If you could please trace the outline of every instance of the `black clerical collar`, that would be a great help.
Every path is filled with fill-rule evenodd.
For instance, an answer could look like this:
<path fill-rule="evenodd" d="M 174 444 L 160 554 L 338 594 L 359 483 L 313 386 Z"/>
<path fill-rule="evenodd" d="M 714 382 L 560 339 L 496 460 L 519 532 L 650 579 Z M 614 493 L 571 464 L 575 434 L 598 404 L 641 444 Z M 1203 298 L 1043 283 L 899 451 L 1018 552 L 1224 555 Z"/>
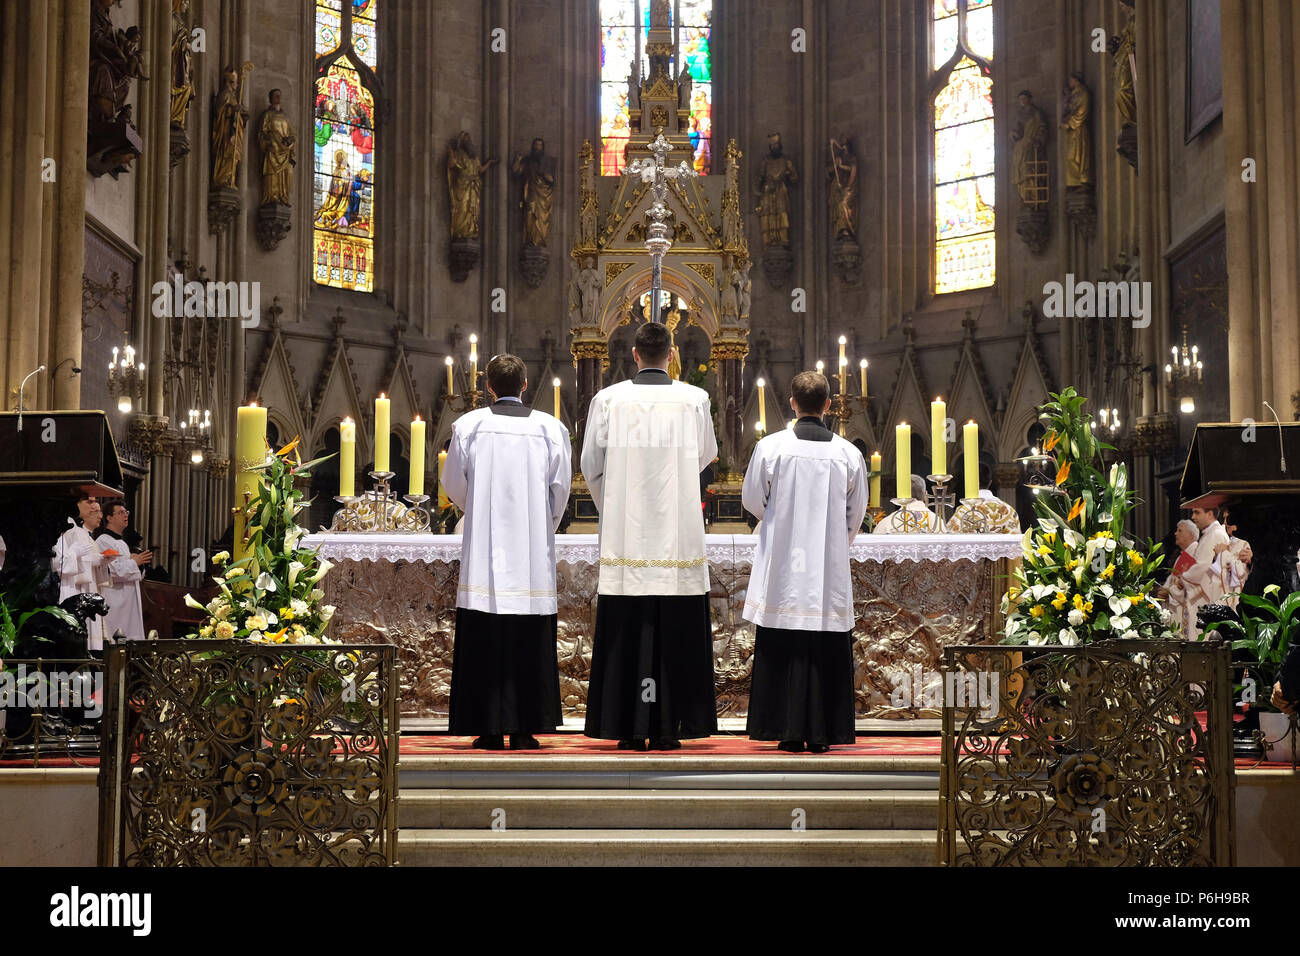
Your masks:
<path fill-rule="evenodd" d="M 634 384 L 664 385 L 671 384 L 672 380 L 667 371 L 663 369 L 655 368 L 645 368 L 638 371 L 637 375 L 633 379 Z"/>
<path fill-rule="evenodd" d="M 800 417 L 796 422 L 793 430 L 796 437 L 802 440 L 820 441 L 827 442 L 831 441 L 833 436 L 820 417 L 808 415 Z"/>
<path fill-rule="evenodd" d="M 515 417 L 528 417 L 531 413 L 531 409 L 524 405 L 519 397 L 505 397 L 497 399 L 489 408 L 493 414 Z"/>

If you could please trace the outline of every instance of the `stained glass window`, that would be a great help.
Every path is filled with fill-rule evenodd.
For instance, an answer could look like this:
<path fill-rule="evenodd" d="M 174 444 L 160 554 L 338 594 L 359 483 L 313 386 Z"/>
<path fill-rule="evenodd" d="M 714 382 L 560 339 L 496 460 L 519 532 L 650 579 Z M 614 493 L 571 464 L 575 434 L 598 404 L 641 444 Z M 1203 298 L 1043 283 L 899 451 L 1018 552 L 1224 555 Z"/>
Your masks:
<path fill-rule="evenodd" d="M 316 78 L 314 120 L 313 235 L 314 256 L 313 277 L 318 284 L 364 292 L 374 291 L 374 169 L 375 123 L 374 69 L 377 63 L 376 0 L 316 0 Z"/>
<path fill-rule="evenodd" d="M 933 0 L 933 44 L 938 91 L 934 100 L 934 153 L 933 160 L 935 227 L 934 287 L 936 294 L 987 287 L 994 283 L 996 253 L 994 175 L 995 138 L 990 61 L 993 43 L 992 0 Z"/>
<path fill-rule="evenodd" d="M 600 0 L 601 58 L 600 110 L 601 120 L 601 175 L 621 175 L 624 167 L 624 151 L 630 136 L 628 92 L 633 63 L 639 63 L 642 76 L 649 72 L 649 62 L 645 50 L 649 30 L 650 0 Z M 694 150 L 694 166 L 703 175 L 711 172 L 713 94 L 711 60 L 711 33 L 713 0 L 673 0 L 672 8 L 676 53 L 676 70 L 688 69 L 692 78 L 690 139 Z"/>

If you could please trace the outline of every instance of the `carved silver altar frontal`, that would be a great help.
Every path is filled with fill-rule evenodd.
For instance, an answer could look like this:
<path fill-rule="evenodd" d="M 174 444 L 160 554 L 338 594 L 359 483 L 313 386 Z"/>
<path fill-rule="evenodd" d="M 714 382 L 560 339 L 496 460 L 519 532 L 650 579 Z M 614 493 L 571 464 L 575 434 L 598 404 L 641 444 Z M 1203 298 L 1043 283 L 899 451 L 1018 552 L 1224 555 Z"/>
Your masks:
<path fill-rule="evenodd" d="M 895 689 L 919 667 L 936 672 L 948 645 L 988 643 L 997 630 L 997 610 L 1009 571 L 1007 559 L 1019 553 L 1018 537 L 951 535 L 863 536 L 853 545 L 851 565 L 855 600 L 854 657 L 857 716 L 905 719 L 940 717 L 940 708 L 900 699 Z M 347 644 L 393 643 L 398 652 L 401 713 L 413 718 L 441 718 L 448 714 L 455 626 L 459 539 L 448 536 L 405 536 L 404 540 L 357 540 L 369 536 L 318 535 L 306 540 L 337 564 L 325 578 L 326 600 L 337 607 L 331 628 L 332 637 Z M 750 535 L 710 535 L 707 540 L 718 715 L 741 718 L 747 713 L 755 627 L 742 618 L 754 541 Z M 585 715 L 599 569 L 595 535 L 557 536 L 558 636 L 557 650 L 564 716 L 579 719 Z"/>
<path fill-rule="evenodd" d="M 396 776 L 398 724 L 393 647 L 267 645 L 236 641 L 130 641 L 111 650 L 100 772 L 99 861 L 100 866 L 387 866 L 396 861 Z"/>
<path fill-rule="evenodd" d="M 944 674 L 977 673 L 997 676 L 997 702 L 983 709 L 945 708 L 939 847 L 942 864 L 969 866 L 1153 866 L 1232 865 L 1235 857 L 1233 834 L 1230 649 L 1219 643 L 1118 640 L 1077 647 L 947 648 L 944 657 Z"/>

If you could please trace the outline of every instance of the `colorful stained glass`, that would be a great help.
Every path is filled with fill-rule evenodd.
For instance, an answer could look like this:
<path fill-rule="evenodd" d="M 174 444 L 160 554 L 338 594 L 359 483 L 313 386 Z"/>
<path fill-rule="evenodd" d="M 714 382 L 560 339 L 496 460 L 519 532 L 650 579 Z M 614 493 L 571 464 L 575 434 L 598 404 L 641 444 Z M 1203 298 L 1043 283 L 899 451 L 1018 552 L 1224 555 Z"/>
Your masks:
<path fill-rule="evenodd" d="M 710 29 L 706 27 L 684 27 L 679 30 L 679 65 L 688 67 L 696 83 L 711 83 Z"/>
<path fill-rule="evenodd" d="M 992 80 L 969 55 L 991 57 L 993 28 L 991 0 L 935 0 L 935 67 L 943 67 L 960 47 L 967 55 L 943 75 L 945 82 L 934 102 L 935 293 L 944 293 L 990 286 L 995 280 L 996 236 L 994 164 L 995 150 Z M 959 21 L 964 24 L 964 34 L 959 40 L 956 28 Z"/>
<path fill-rule="evenodd" d="M 968 10 L 966 18 L 966 33 L 968 45 L 971 52 L 986 59 L 991 59 L 993 55 L 993 11 L 991 7 L 986 6 L 977 10 Z"/>
<path fill-rule="evenodd" d="M 317 80 L 313 129 L 313 278 L 319 284 L 365 292 L 374 291 L 374 187 L 375 105 L 373 96 L 349 58 L 337 58 Z M 375 29 L 376 0 L 345 0 L 353 5 L 349 33 L 339 36 L 333 49 L 344 48 L 370 67 L 376 66 Z M 318 38 L 321 34 L 322 15 L 332 12 L 317 5 Z"/>
<path fill-rule="evenodd" d="M 713 0 L 678 0 L 679 8 L 679 17 L 678 22 L 684 27 L 702 27 L 706 29 L 711 28 Z"/>
<path fill-rule="evenodd" d="M 341 34 L 341 15 L 337 9 L 331 9 L 326 3 L 318 2 L 316 9 L 316 29 L 315 54 L 319 56 L 333 52 L 339 45 Z"/>

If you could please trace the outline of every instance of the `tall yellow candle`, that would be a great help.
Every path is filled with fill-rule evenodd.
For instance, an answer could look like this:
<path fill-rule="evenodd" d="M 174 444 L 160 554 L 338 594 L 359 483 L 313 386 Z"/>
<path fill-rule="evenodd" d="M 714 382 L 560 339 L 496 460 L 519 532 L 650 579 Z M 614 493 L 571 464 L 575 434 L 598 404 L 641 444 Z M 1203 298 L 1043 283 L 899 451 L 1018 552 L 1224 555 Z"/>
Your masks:
<path fill-rule="evenodd" d="M 965 497 L 970 500 L 979 497 L 978 444 L 978 426 L 973 420 L 963 425 L 963 437 L 964 447 L 963 452 L 965 487 Z"/>
<path fill-rule="evenodd" d="M 454 396 L 454 378 L 453 373 L 454 359 L 450 355 L 445 358 L 445 362 L 447 377 L 447 392 L 448 396 Z"/>
<path fill-rule="evenodd" d="M 354 497 L 355 491 L 356 423 L 348 416 L 340 425 L 340 472 L 339 497 Z"/>
<path fill-rule="evenodd" d="M 911 485 L 911 426 L 905 422 L 896 425 L 896 498 L 910 498 L 912 494 Z"/>
<path fill-rule="evenodd" d="M 847 393 L 847 372 L 848 362 L 847 358 L 841 356 L 840 360 L 838 377 L 839 381 L 839 393 Z"/>
<path fill-rule="evenodd" d="M 478 386 L 477 376 L 478 368 L 478 359 L 477 344 L 478 338 L 476 334 L 469 335 L 470 349 L 470 354 L 469 359 L 471 368 L 470 375 L 470 391 L 476 390 Z"/>
<path fill-rule="evenodd" d="M 561 419 L 561 381 L 558 376 L 553 379 L 553 393 L 554 415 L 557 419 Z"/>
<path fill-rule="evenodd" d="M 418 414 L 411 424 L 411 439 L 410 474 L 408 492 L 411 496 L 423 494 L 426 463 L 426 424 Z"/>
<path fill-rule="evenodd" d="M 946 446 L 945 438 L 946 416 L 946 404 L 942 399 L 937 397 L 931 404 L 932 460 L 932 474 L 942 475 L 947 473 Z"/>
<path fill-rule="evenodd" d="M 767 429 L 765 403 L 765 380 L 760 377 L 756 381 L 758 392 L 759 420 L 759 429 L 763 434 L 767 434 Z"/>
<path fill-rule="evenodd" d="M 256 495 L 259 474 L 252 470 L 264 464 L 267 457 L 266 435 L 267 409 L 250 401 L 250 405 L 237 408 L 235 505 L 236 509 L 233 549 L 233 559 L 237 561 L 248 557 L 248 549 L 243 539 L 245 527 L 243 511 L 246 504 L 245 493 L 251 498 Z"/>
<path fill-rule="evenodd" d="M 842 335 L 838 338 L 839 350 L 839 363 L 842 367 L 847 364 L 846 353 L 846 347 L 847 341 L 846 336 Z"/>
<path fill-rule="evenodd" d="M 380 472 L 388 472 L 390 468 L 390 423 L 391 401 L 382 393 L 375 401 L 375 471 Z"/>
<path fill-rule="evenodd" d="M 438 480 L 439 484 L 438 497 L 438 509 L 441 511 L 445 509 L 450 505 L 450 501 L 446 494 L 442 484 L 444 467 L 447 456 L 446 450 L 438 452 Z"/>
<path fill-rule="evenodd" d="M 868 361 L 862 358 L 859 363 L 861 382 L 861 394 L 864 398 L 868 396 L 868 380 L 867 375 Z"/>
<path fill-rule="evenodd" d="M 872 453 L 870 461 L 871 474 L 869 480 L 869 508 L 880 508 L 881 488 L 882 455 L 877 451 Z"/>

